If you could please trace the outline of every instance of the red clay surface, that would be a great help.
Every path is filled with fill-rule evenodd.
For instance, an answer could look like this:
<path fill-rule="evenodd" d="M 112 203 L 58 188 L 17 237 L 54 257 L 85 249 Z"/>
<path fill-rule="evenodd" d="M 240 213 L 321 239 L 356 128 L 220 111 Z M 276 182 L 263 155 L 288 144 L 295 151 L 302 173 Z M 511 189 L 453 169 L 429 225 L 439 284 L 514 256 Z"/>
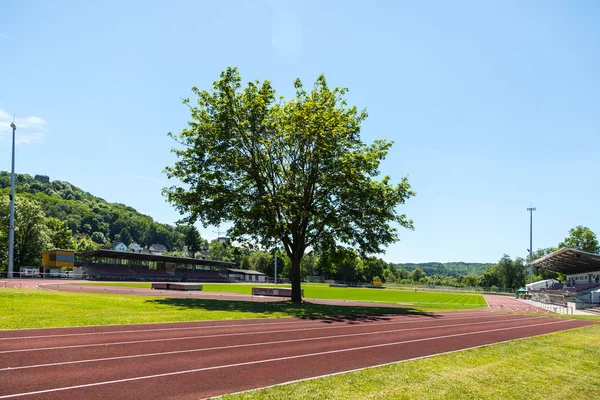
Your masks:
<path fill-rule="evenodd" d="M 499 313 L 486 310 L 470 310 L 443 313 L 345 318 L 279 319 L 221 321 L 24 330 L 0 331 L 0 398 L 55 399 L 197 399 L 328 374 L 553 332 L 593 324 L 588 321 Z"/>
<path fill-rule="evenodd" d="M 515 312 L 524 312 L 547 313 L 552 313 L 545 309 L 540 308 L 533 306 L 528 303 L 513 297 L 498 295 L 483 295 L 488 304 L 490 309 L 494 311 Z"/>
<path fill-rule="evenodd" d="M 280 297 L 262 296 L 256 296 L 224 292 L 181 291 L 169 290 L 155 290 L 148 288 L 121 287 L 113 286 L 101 286 L 81 284 L 90 281 L 72 281 L 44 279 L 20 279 L 18 280 L 10 280 L 0 281 L 0 287 L 30 289 L 76 292 L 111 294 L 121 294 L 145 296 L 212 299 L 250 301 L 259 302 L 275 302 L 284 300 Z"/>

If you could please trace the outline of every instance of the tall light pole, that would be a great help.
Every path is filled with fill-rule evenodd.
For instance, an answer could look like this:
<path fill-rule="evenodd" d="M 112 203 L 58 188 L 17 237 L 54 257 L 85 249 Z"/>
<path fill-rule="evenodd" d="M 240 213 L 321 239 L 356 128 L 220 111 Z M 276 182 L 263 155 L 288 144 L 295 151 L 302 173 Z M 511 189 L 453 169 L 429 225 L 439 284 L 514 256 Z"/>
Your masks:
<path fill-rule="evenodd" d="M 275 252 L 274 263 L 274 283 L 277 284 L 277 255 Z"/>
<path fill-rule="evenodd" d="M 533 278 L 532 263 L 533 259 L 532 234 L 532 213 L 537 209 L 534 207 L 527 208 L 527 209 L 530 213 L 530 244 L 529 248 L 530 254 L 529 273 L 530 283 L 533 283 Z"/>
<path fill-rule="evenodd" d="M 13 277 L 14 261 L 14 233 L 15 223 L 14 218 L 15 188 L 15 136 L 16 126 L 14 122 L 10 125 L 12 128 L 12 157 L 11 178 L 10 201 L 9 233 L 9 243 L 8 266 L 8 272 L 7 277 L 12 278 Z"/>

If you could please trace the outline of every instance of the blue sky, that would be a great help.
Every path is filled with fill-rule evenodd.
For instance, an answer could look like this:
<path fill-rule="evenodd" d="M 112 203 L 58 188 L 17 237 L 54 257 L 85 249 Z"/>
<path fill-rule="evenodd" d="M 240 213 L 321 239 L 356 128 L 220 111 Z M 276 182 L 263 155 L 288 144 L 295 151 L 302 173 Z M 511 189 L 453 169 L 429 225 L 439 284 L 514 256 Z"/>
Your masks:
<path fill-rule="evenodd" d="M 311 83 L 323 72 L 331 85 L 349 87 L 348 101 L 370 112 L 361 134 L 365 142 L 384 137 L 396 142 L 381 170 L 397 181 L 406 174 L 417 196 L 399 209 L 415 221 L 415 231 L 401 230 L 401 241 L 389 247 L 384 259 L 397 262 L 464 261 L 495 262 L 505 253 L 524 256 L 529 245 L 529 205 L 534 204 L 534 248 L 557 245 L 575 225 L 583 224 L 600 234 L 600 163 L 600 3 L 596 1 L 358 1 L 187 1 L 157 2 L 149 1 L 55 2 L 6 0 L 0 3 L 0 170 L 10 170 L 9 122 L 15 113 L 18 127 L 17 173 L 47 174 L 54 180 L 65 180 L 109 201 L 127 204 L 163 223 L 173 223 L 180 217 L 161 195 L 161 188 L 170 184 L 161 170 L 175 160 L 169 150 L 175 143 L 165 134 L 183 129 L 189 117 L 179 98 L 191 96 L 190 87 L 208 88 L 227 65 L 238 66 L 244 79 L 270 79 L 280 95 L 291 95 L 295 77 Z M 214 237 L 216 228 L 201 229 L 204 237 Z"/>

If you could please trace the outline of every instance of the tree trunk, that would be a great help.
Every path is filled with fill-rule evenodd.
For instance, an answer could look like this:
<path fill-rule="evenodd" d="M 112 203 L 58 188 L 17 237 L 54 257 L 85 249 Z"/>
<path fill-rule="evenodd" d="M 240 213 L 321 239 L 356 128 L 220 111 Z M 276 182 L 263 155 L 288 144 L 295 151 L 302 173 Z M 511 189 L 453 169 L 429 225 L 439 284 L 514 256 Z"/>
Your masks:
<path fill-rule="evenodd" d="M 301 286 L 301 274 L 300 272 L 301 256 L 297 254 L 294 254 L 291 261 L 292 263 L 292 272 L 291 276 L 292 292 L 292 303 L 302 303 Z"/>

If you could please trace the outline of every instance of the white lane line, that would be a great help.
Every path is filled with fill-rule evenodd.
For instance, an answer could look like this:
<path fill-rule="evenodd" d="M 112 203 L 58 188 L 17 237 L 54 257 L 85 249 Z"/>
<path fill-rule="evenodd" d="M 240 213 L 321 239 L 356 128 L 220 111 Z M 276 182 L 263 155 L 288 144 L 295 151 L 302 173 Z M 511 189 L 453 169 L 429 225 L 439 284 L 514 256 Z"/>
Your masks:
<path fill-rule="evenodd" d="M 417 331 L 426 329 L 443 328 L 449 328 L 506 322 L 511 322 L 515 319 L 506 319 L 504 320 L 488 321 L 471 323 L 443 325 L 434 327 L 426 327 L 402 329 L 396 329 L 381 331 L 346 334 L 316 337 L 312 338 L 303 338 L 264 342 L 236 345 L 232 345 L 182 350 L 163 352 L 139 354 L 126 356 L 120 356 L 92 359 L 51 363 L 12 367 L 0 368 L 0 372 L 25 369 L 67 365 L 73 364 L 99 362 L 155 356 L 179 354 L 240 348 L 269 345 L 310 341 L 324 340 L 340 338 L 346 338 L 360 336 L 365 336 L 394 333 L 410 331 Z M 543 318 L 546 317 L 532 317 L 519 320 L 521 321 Z"/>
<path fill-rule="evenodd" d="M 305 382 L 345 374 L 362 371 L 368 369 L 382 367 L 394 364 L 406 363 L 406 362 L 422 360 L 439 356 L 451 354 L 490 346 L 490 344 L 484 344 L 476 346 L 427 355 L 396 361 L 388 362 L 380 364 L 371 365 L 364 367 L 321 375 L 278 383 L 254 389 L 243 390 L 239 392 L 228 393 L 225 395 L 234 397 L 241 394 L 255 393 L 261 390 L 275 387 L 284 386 L 300 382 Z M 511 339 L 495 342 L 491 345 L 505 344 L 511 342 L 524 340 L 547 334 L 547 332 L 526 337 Z M 199 400 L 205 400 L 219 398 L 222 396 L 211 396 L 211 397 Z"/>
<path fill-rule="evenodd" d="M 321 326 L 309 328 L 291 329 L 276 330 L 252 332 L 228 333 L 223 334 L 205 335 L 186 336 L 182 337 L 153 339 L 129 341 L 99 343 L 76 345 L 59 346 L 39 348 L 32 348 L 8 350 L 0 351 L 0 354 L 54 350 L 58 350 L 78 348 L 97 347 L 104 347 L 116 345 L 123 345 L 144 343 L 165 342 L 169 341 L 188 340 L 206 338 L 210 338 L 254 335 L 280 333 L 300 332 L 316 330 L 324 330 L 350 328 L 355 327 L 360 325 L 340 325 L 336 326 Z M 413 323 L 418 321 L 403 321 L 401 322 L 391 322 L 371 324 L 366 324 L 361 326 L 367 327 Z M 481 317 L 477 317 L 448 319 L 445 321 L 454 320 L 476 319 Z M 526 318 L 512 317 L 511 319 L 517 320 Z M 431 321 L 423 321 L 426 322 L 433 322 Z"/>
<path fill-rule="evenodd" d="M 162 328 L 131 330 L 108 331 L 104 332 L 90 332 L 78 333 L 62 334 L 19 336 L 0 338 L 0 341 L 11 340 L 15 340 L 47 338 L 85 336 L 119 334 L 147 332 L 173 331 L 177 331 L 199 329 L 220 328 L 254 326 L 264 326 L 264 323 L 254 323 L 252 324 L 240 324 L 218 325 L 206 326 L 184 327 Z M 298 324 L 311 322 L 313 321 L 295 321 L 291 322 L 282 322 L 268 323 L 271 325 L 275 325 Z"/>
<path fill-rule="evenodd" d="M 157 328 L 124 330 L 97 332 L 69 333 L 61 334 L 39 335 L 19 336 L 15 336 L 0 338 L 0 341 L 10 340 L 25 339 L 53 338 L 60 337 L 89 336 L 117 334 L 130 333 L 170 331 L 178 331 L 200 329 L 222 328 L 237 327 L 247 327 L 271 325 L 286 325 L 315 323 L 323 323 L 323 320 L 305 320 L 301 321 L 267 322 L 263 319 L 261 323 L 243 324 L 233 324 L 202 326 L 182 327 Z M 396 319 L 406 319 L 408 315 L 400 315 L 396 316 L 381 316 L 381 318 Z M 453 316 L 460 315 L 472 315 L 472 312 L 459 313 L 448 314 Z M 413 322 L 421 322 L 432 321 L 429 319 L 425 319 L 418 321 L 410 321 Z M 53 329 L 64 329 L 62 328 L 50 328 Z"/>
<path fill-rule="evenodd" d="M 106 381 L 63 387 L 0 396 L 0 399 L 11 398 L 62 391 L 128 382 L 171 376 L 221 369 L 230 368 L 274 362 L 333 354 L 384 347 L 389 347 L 398 345 L 451 338 L 472 335 L 502 331 L 535 327 L 540 326 L 560 324 L 574 320 L 560 320 L 560 321 L 514 327 L 502 328 L 472 332 L 439 336 L 430 338 L 423 338 L 382 344 L 378 344 L 353 348 L 334 350 L 268 359 L 201 368 L 150 375 Z"/>

